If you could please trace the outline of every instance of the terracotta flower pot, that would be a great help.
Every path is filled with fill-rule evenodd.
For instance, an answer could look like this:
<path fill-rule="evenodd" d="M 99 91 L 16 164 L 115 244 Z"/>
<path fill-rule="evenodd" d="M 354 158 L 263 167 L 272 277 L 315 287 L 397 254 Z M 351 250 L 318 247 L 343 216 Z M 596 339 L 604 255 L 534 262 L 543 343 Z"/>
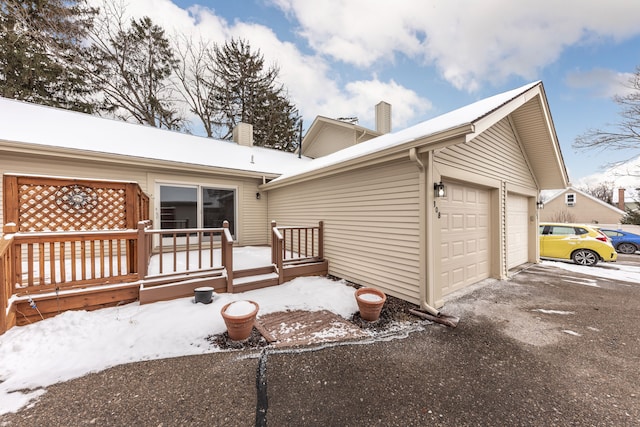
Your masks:
<path fill-rule="evenodd" d="M 360 316 L 363 320 L 370 321 L 377 321 L 386 300 L 386 296 L 383 292 L 376 289 L 363 287 L 356 290 L 355 295 L 360 312 Z"/>
<path fill-rule="evenodd" d="M 230 339 L 236 341 L 241 341 L 246 339 L 250 336 L 260 306 L 256 302 L 250 301 L 235 301 L 229 303 L 222 307 L 221 314 L 224 320 L 228 333 Z M 253 305 L 253 308 L 247 307 L 247 303 Z"/>

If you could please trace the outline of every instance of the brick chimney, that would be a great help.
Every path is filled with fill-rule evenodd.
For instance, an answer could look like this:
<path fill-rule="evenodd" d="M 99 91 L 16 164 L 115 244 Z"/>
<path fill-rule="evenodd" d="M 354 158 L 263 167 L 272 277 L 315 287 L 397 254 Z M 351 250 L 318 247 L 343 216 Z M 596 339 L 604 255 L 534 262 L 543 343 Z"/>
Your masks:
<path fill-rule="evenodd" d="M 253 145 L 253 125 L 246 123 L 241 122 L 233 128 L 233 141 L 240 145 L 252 147 Z"/>
<path fill-rule="evenodd" d="M 382 134 L 385 134 L 391 132 L 391 106 L 388 102 L 381 101 L 376 105 L 375 110 L 375 115 L 376 131 Z"/>
<path fill-rule="evenodd" d="M 619 188 L 618 191 L 618 208 L 621 210 L 625 211 L 625 189 L 623 188 Z"/>

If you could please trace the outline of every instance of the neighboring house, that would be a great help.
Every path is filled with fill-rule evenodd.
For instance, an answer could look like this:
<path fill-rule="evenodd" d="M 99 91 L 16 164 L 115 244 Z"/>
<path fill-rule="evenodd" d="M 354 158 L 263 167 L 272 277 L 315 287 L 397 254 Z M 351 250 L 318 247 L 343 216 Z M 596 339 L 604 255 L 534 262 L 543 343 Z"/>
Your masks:
<path fill-rule="evenodd" d="M 632 189 L 618 188 L 618 195 L 617 200 L 614 195 L 614 201 L 617 207 L 625 212 L 630 211 L 636 211 L 640 208 L 640 204 L 637 199 L 640 195 L 640 192 L 638 188 Z"/>
<path fill-rule="evenodd" d="M 569 187 L 554 194 L 551 198 L 544 202 L 544 208 L 540 210 L 540 221 L 549 222 L 568 222 L 590 224 L 619 224 L 626 212 L 616 207 L 573 187 Z"/>
<path fill-rule="evenodd" d="M 315 159 L 340 150 L 369 140 L 391 131 L 391 105 L 385 102 L 380 102 L 375 106 L 376 130 L 371 130 L 347 121 L 318 116 L 309 128 L 302 141 L 302 155 Z"/>
<path fill-rule="evenodd" d="M 363 142 L 345 139 L 334 146 L 330 134 L 322 136 L 322 127 L 342 124 L 319 117 L 312 127 L 320 129 L 304 152 L 315 159 L 254 147 L 248 141 L 237 144 L 186 135 L 8 100 L 0 100 L 0 173 L 31 174 L 100 179 L 117 179 L 137 182 L 149 196 L 150 215 L 156 228 L 162 226 L 169 207 L 190 209 L 198 226 L 211 227 L 224 217 L 233 216 L 235 239 L 240 246 L 268 244 L 271 219 L 283 225 L 306 225 L 324 221 L 324 257 L 329 260 L 329 273 L 425 306 L 441 307 L 447 294 L 487 278 L 507 278 L 509 269 L 524 263 L 538 261 L 538 221 L 536 205 L 541 190 L 567 187 L 568 178 L 542 83 L 536 82 L 483 100 L 403 130 L 378 136 Z M 207 203 L 231 209 L 214 215 L 213 223 L 207 222 Z M 374 137 L 374 133 L 349 124 L 351 133 Z"/>

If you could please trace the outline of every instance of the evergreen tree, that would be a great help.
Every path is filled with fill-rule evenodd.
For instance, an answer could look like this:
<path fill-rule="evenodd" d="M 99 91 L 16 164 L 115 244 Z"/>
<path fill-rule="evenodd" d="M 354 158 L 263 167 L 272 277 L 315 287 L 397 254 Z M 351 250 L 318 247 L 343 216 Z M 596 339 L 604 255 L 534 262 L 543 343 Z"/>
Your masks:
<path fill-rule="evenodd" d="M 0 95 L 7 98 L 19 99 L 50 106 L 87 112 L 93 111 L 93 105 L 90 99 L 91 87 L 87 82 L 83 56 L 84 50 L 82 42 L 91 26 L 96 10 L 87 6 L 85 0 L 42 0 L 38 1 L 4 0 L 0 3 Z"/>
<path fill-rule="evenodd" d="M 274 66 L 265 69 L 264 59 L 260 52 L 252 52 L 248 43 L 242 40 L 233 39 L 222 46 L 214 46 L 212 58 L 215 78 L 214 89 L 215 108 L 219 109 L 215 125 L 220 131 L 220 138 L 231 139 L 233 128 L 240 122 L 248 123 L 253 125 L 255 145 L 290 151 L 294 151 L 297 147 L 298 123 L 300 119 L 297 110 L 289 101 L 282 85 L 277 84 L 279 69 Z"/>
<path fill-rule="evenodd" d="M 93 43 L 91 47 L 91 59 L 93 66 L 95 84 L 101 89 L 103 97 L 101 108 L 122 119 L 156 127 L 177 130 L 182 129 L 184 120 L 180 115 L 172 99 L 174 88 L 170 78 L 176 62 L 173 51 L 161 27 L 155 25 L 148 16 L 138 20 L 132 19 L 126 28 L 122 19 L 123 11 L 112 10 L 103 10 L 104 15 L 101 25 L 93 35 Z"/>

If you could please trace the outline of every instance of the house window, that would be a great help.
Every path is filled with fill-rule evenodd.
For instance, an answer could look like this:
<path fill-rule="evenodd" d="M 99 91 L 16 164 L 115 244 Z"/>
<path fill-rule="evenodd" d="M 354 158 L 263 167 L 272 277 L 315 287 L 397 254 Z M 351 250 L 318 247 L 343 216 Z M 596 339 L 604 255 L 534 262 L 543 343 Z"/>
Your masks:
<path fill-rule="evenodd" d="M 230 189 L 192 185 L 160 185 L 160 229 L 210 228 L 217 228 L 222 227 L 225 220 L 229 221 L 230 234 L 235 237 L 236 189 Z"/>
<path fill-rule="evenodd" d="M 565 196 L 565 201 L 568 206 L 574 206 L 576 202 L 576 194 L 574 193 L 567 193 Z"/>

